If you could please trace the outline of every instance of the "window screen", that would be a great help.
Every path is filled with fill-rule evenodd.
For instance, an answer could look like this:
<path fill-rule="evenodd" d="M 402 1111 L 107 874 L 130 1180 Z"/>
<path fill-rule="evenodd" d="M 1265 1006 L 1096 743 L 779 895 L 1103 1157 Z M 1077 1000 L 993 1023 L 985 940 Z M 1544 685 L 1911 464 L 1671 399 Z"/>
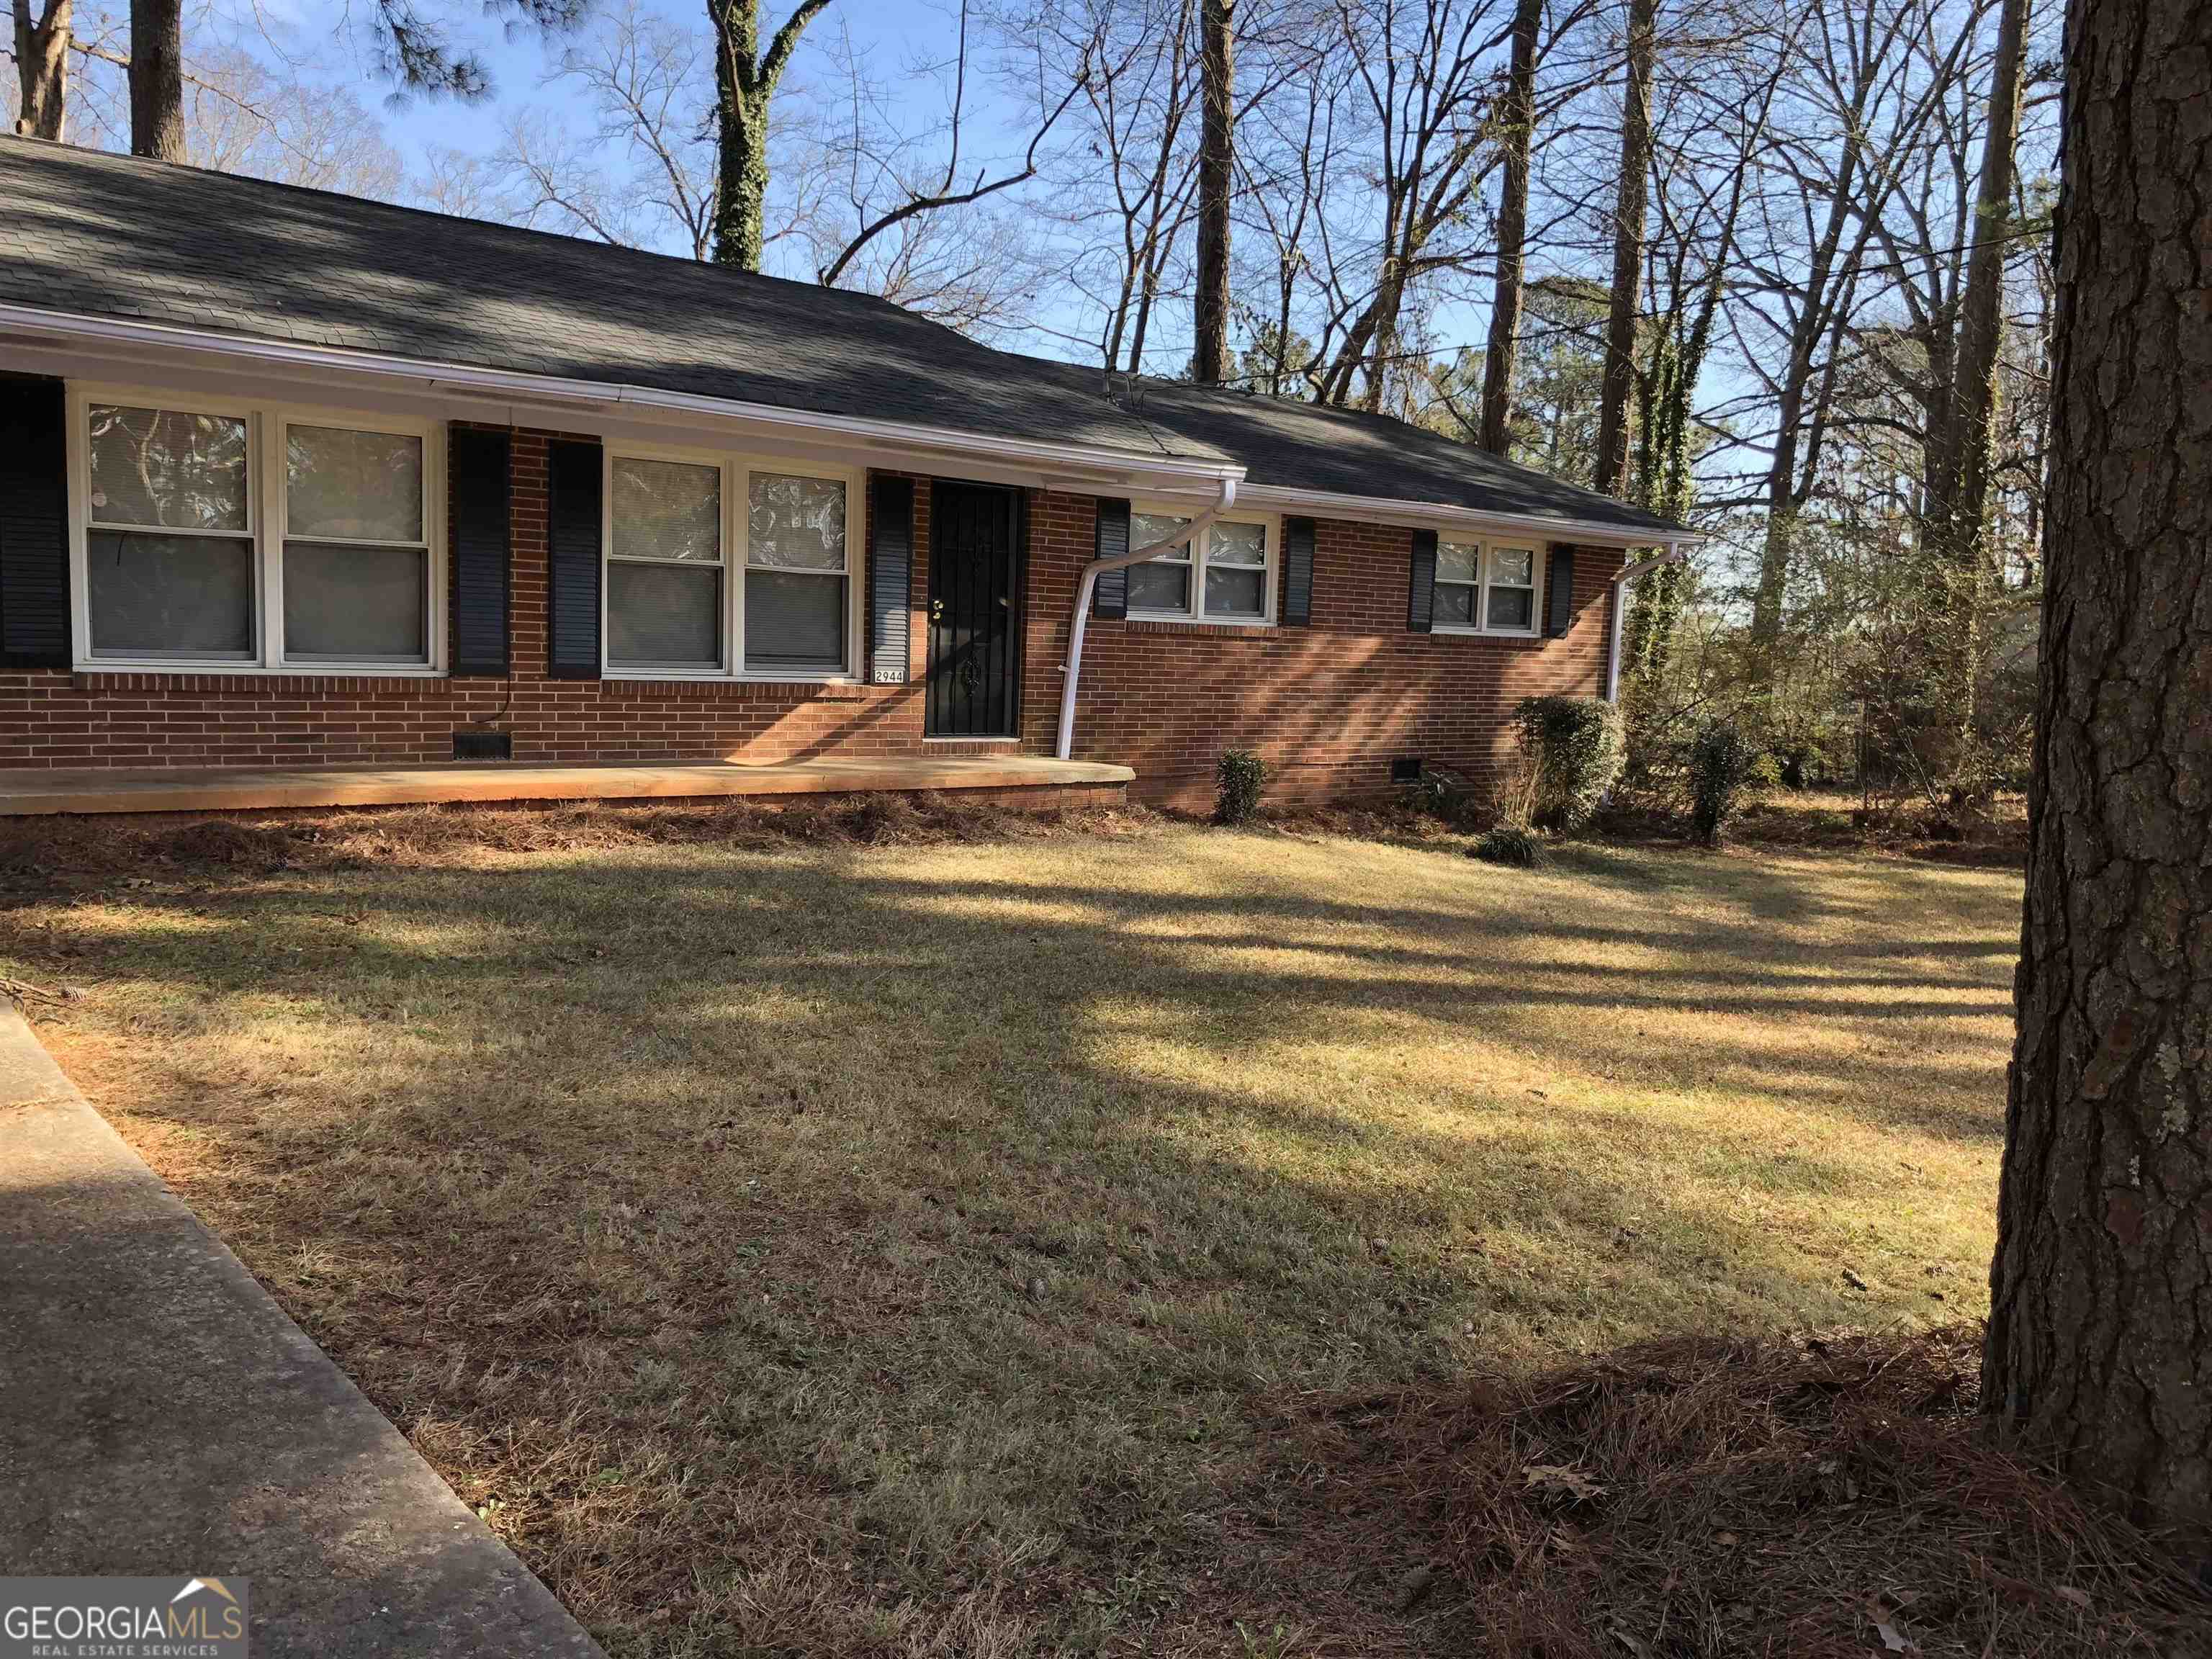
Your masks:
<path fill-rule="evenodd" d="M 713 563 L 721 561 L 720 485 L 719 468 L 623 457 L 613 460 L 612 554 L 616 558 L 644 558 Z"/>
<path fill-rule="evenodd" d="M 414 435 L 295 426 L 287 434 L 287 532 L 305 538 L 414 544 L 422 541 L 423 456 L 422 438 Z"/>
<path fill-rule="evenodd" d="M 718 568 L 671 562 L 615 562 L 608 566 L 608 657 L 612 663 L 711 670 L 720 666 L 721 573 Z"/>
<path fill-rule="evenodd" d="M 746 573 L 745 653 L 748 666 L 835 668 L 842 666 L 846 592 L 844 580 L 755 569 Z"/>
<path fill-rule="evenodd" d="M 427 581 L 428 551 L 423 549 L 288 540 L 283 550 L 283 617 L 287 657 L 373 662 L 422 662 L 428 656 Z"/>
<path fill-rule="evenodd" d="M 243 533 L 250 529 L 247 422 L 244 419 L 158 410 L 94 404 L 89 410 L 90 520 L 95 524 Z"/>
<path fill-rule="evenodd" d="M 88 592 L 92 648 L 95 655 L 248 659 L 254 654 L 252 544 L 239 538 L 118 532 L 94 529 L 88 536 Z"/>

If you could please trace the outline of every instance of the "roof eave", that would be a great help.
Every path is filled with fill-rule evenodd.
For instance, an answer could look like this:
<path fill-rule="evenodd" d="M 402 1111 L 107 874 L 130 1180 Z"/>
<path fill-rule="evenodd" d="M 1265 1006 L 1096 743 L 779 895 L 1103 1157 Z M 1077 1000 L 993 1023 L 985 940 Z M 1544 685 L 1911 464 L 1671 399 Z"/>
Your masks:
<path fill-rule="evenodd" d="M 1690 549 L 1708 539 L 1702 532 L 1678 526 L 1638 526 L 1543 514 L 1521 514 L 1405 499 L 1374 497 L 1253 483 L 1248 480 L 1239 488 L 1240 502 L 1320 516 L 1421 528 L 1460 528 L 1540 536 L 1547 539 L 1626 548 L 1650 546 Z"/>
<path fill-rule="evenodd" d="M 211 362 L 363 375 L 422 392 L 599 412 L 644 412 L 783 428 L 801 438 L 873 444 L 913 455 L 975 456 L 996 463 L 1116 480 L 1129 480 L 1172 490 L 1211 489 L 1223 479 L 1243 479 L 1242 465 L 1212 457 L 1152 454 L 1107 447 L 1005 436 L 858 416 L 826 414 L 619 382 L 575 379 L 268 338 L 138 319 L 0 303 L 0 329 L 65 345 L 183 355 Z"/>

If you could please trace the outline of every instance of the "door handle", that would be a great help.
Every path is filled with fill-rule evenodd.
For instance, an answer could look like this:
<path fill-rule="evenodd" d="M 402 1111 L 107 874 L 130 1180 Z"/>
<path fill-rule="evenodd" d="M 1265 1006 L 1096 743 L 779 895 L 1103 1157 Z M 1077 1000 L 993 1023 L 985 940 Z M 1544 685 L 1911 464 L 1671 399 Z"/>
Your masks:
<path fill-rule="evenodd" d="M 933 622 L 942 622 L 944 616 L 945 605 L 942 599 L 933 599 L 930 604 L 930 612 Z"/>

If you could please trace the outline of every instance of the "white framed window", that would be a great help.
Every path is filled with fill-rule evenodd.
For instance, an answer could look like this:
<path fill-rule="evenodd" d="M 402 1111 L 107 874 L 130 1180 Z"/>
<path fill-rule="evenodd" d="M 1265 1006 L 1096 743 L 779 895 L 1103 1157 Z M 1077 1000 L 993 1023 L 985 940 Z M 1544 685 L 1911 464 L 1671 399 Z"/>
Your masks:
<path fill-rule="evenodd" d="M 286 662 L 428 665 L 430 659 L 431 551 L 426 514 L 424 436 L 413 433 L 292 422 L 285 422 L 284 532 L 282 559 L 282 653 Z"/>
<path fill-rule="evenodd" d="M 93 658 L 124 660 L 175 659 L 228 663 L 252 663 L 259 653 L 254 488 L 258 483 L 250 418 L 242 415 L 94 402 L 83 412 L 88 488 L 78 495 L 85 504 L 85 653 Z"/>
<path fill-rule="evenodd" d="M 247 672 L 437 673 L 443 665 L 442 465 L 437 423 L 125 387 L 71 386 L 74 658 L 85 669 L 203 667 Z"/>
<path fill-rule="evenodd" d="M 607 450 L 604 669 L 612 678 L 825 680 L 849 676 L 855 656 L 861 596 L 852 551 L 854 503 L 859 499 L 859 477 L 849 471 L 708 452 L 610 447 Z"/>
<path fill-rule="evenodd" d="M 1438 541 L 1431 624 L 1435 631 L 1480 633 L 1527 637 L 1538 634 L 1540 574 L 1536 550 L 1528 545 L 1442 540 Z"/>
<path fill-rule="evenodd" d="M 1195 562 L 1192 544 L 1186 540 L 1148 561 L 1128 568 L 1127 610 L 1132 614 L 1189 616 Z M 1133 551 L 1188 526 L 1190 517 L 1132 511 L 1129 532 Z"/>
<path fill-rule="evenodd" d="M 748 673 L 842 673 L 848 665 L 854 583 L 849 568 L 848 490 L 843 480 L 791 472 L 754 470 L 748 474 L 744 659 Z"/>
<path fill-rule="evenodd" d="M 1270 625 L 1274 618 L 1275 571 L 1279 542 L 1279 523 L 1273 519 L 1233 518 L 1218 521 L 1193 539 L 1181 542 L 1154 558 L 1128 568 L 1127 613 L 1133 617 L 1251 626 Z M 1188 515 L 1139 509 L 1131 513 L 1130 534 L 1133 549 L 1170 535 L 1191 522 Z"/>
<path fill-rule="evenodd" d="M 613 671 L 718 672 L 725 666 L 725 550 L 722 467 L 616 453 L 609 462 L 609 527 L 605 580 L 605 666 Z"/>

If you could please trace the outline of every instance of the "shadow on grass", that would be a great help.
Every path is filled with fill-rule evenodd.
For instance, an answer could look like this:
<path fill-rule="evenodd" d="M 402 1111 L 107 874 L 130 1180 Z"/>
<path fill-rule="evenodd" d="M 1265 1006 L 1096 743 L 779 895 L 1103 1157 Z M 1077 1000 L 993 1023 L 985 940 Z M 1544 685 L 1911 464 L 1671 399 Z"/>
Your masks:
<path fill-rule="evenodd" d="M 1220 1528 L 1271 1453 L 1248 1410 L 1254 1399 L 1511 1370 L 1635 1337 L 1914 1315 L 1923 1270 L 1978 1271 L 1997 1115 L 2004 894 L 1986 883 L 1849 871 L 1793 896 L 1788 876 L 1736 868 L 1723 884 L 1613 857 L 1516 883 L 1442 854 L 1184 834 L 1130 848 L 745 854 L 655 849 L 449 869 L 313 870 L 60 912 L 104 981 L 61 1048 L 90 1092 L 472 1503 L 492 1503 L 526 1557 L 617 1650 L 1086 1650 L 1133 1638 L 1218 1650 L 1236 1618 L 1273 1616 L 1218 1577 Z M 1387 1591 L 1355 1644 L 1422 1645 L 1419 1621 L 1391 1621 Z M 15 931 L 7 948 L 36 962 L 52 943 Z M 1875 1291 L 1856 1296 L 1838 1276 L 1843 1251 Z"/>

